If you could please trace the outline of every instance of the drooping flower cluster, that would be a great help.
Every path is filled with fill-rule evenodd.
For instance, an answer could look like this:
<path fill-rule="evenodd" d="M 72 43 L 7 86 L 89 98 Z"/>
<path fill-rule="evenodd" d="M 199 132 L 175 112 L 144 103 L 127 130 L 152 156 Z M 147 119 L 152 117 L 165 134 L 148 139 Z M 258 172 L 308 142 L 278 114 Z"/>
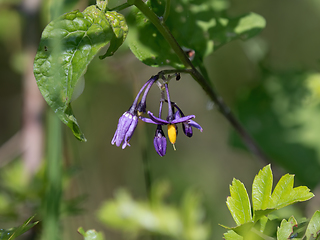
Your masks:
<path fill-rule="evenodd" d="M 138 118 L 147 123 L 151 123 L 157 125 L 157 126 L 154 138 L 154 145 L 156 152 L 161 156 L 165 156 L 167 144 L 165 135 L 162 129 L 162 125 L 167 125 L 169 141 L 173 144 L 175 150 L 175 144 L 178 131 L 177 128 L 177 124 L 181 123 L 184 134 L 189 137 L 192 137 L 193 133 L 192 126 L 198 129 L 202 132 L 202 127 L 197 123 L 191 119 L 195 118 L 195 115 L 191 115 L 185 116 L 179 107 L 173 102 L 171 102 L 169 92 L 168 83 L 169 75 L 167 79 L 162 75 L 163 84 L 160 81 L 159 74 L 151 77 L 142 87 L 138 93 L 131 107 L 119 119 L 117 128 L 111 143 L 119 147 L 122 143 L 122 150 L 127 146 L 130 146 L 129 142 L 133 134 L 138 123 Z M 161 93 L 159 112 L 159 117 L 154 116 L 153 112 L 147 111 L 149 118 L 142 115 L 146 113 L 146 100 L 149 90 L 156 81 L 160 89 Z M 166 101 L 168 105 L 168 114 L 166 119 L 161 119 L 163 105 Z M 177 75 L 177 80 L 180 79 L 180 75 Z M 140 102 L 138 102 L 142 93 L 143 93 Z"/>

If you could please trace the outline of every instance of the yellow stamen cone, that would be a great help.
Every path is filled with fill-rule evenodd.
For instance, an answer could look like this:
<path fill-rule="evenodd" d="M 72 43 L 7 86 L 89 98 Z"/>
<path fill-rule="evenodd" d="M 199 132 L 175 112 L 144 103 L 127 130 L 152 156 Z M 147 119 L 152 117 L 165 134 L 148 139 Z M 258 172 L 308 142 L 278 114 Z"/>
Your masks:
<path fill-rule="evenodd" d="M 174 144 L 176 141 L 177 132 L 176 131 L 176 126 L 173 124 L 169 124 L 168 127 L 168 136 L 171 143 Z"/>

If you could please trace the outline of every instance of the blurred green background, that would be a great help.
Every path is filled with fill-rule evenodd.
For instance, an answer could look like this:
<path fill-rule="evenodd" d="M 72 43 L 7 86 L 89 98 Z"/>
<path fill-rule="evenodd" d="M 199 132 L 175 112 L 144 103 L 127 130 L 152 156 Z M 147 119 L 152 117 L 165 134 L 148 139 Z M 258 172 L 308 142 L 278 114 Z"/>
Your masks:
<path fill-rule="evenodd" d="M 182 194 L 192 186 L 203 192 L 203 202 L 212 226 L 213 239 L 221 239 L 224 229 L 217 224 L 234 225 L 225 203 L 233 177 L 239 179 L 246 185 L 250 194 L 252 180 L 264 163 L 246 151 L 237 135 L 194 80 L 185 74 L 179 82 L 170 83 L 171 98 L 183 109 L 185 114 L 196 114 L 196 120 L 205 130 L 201 133 L 195 130 L 192 138 L 186 138 L 180 129 L 175 152 L 169 143 L 166 157 L 159 157 L 153 147 L 154 126 L 140 122 L 130 142 L 131 146 L 123 150 L 110 144 L 117 125 L 118 119 L 131 104 L 135 95 L 144 83 L 161 69 L 148 67 L 136 59 L 125 44 L 113 57 L 104 60 L 94 59 L 85 75 L 86 85 L 84 92 L 73 104 L 73 110 L 87 139 L 87 143 L 78 142 L 67 127 L 63 125 L 64 202 L 62 206 L 62 239 L 83 239 L 76 231 L 78 227 L 105 231 L 107 239 L 125 239 L 114 230 L 108 229 L 97 221 L 96 213 L 103 201 L 113 197 L 114 190 L 125 186 L 136 198 L 146 198 L 142 158 L 145 153 L 149 159 L 153 181 L 169 180 L 171 184 L 170 201 L 178 205 Z M 288 172 L 296 174 L 298 184 L 305 184 L 316 193 L 320 175 L 320 127 L 318 123 L 320 116 L 320 76 L 319 71 L 320 49 L 320 0 L 249 0 L 235 1 L 211 0 L 214 2 L 228 4 L 227 15 L 236 16 L 253 11 L 266 18 L 267 26 L 259 36 L 245 42 L 239 40 L 229 43 L 206 58 L 205 63 L 214 86 L 271 160 L 276 179 L 282 174 Z M 41 32 L 50 19 L 50 0 L 0 0 L 0 114 L 0 228 L 12 227 L 22 222 L 30 216 L 41 211 L 46 184 L 43 176 L 46 159 L 46 117 L 49 110 L 37 89 L 32 73 L 32 65 Z M 94 1 L 67 1 L 63 2 L 65 12 L 75 9 L 83 9 Z M 317 198 L 306 204 L 300 204 L 298 210 L 290 210 L 309 214 L 320 207 Z M 153 88 L 148 97 L 148 109 L 157 112 L 159 93 Z M 120 5 L 122 1 L 110 1 L 110 5 Z M 29 237 L 41 230 L 41 223 Z"/>

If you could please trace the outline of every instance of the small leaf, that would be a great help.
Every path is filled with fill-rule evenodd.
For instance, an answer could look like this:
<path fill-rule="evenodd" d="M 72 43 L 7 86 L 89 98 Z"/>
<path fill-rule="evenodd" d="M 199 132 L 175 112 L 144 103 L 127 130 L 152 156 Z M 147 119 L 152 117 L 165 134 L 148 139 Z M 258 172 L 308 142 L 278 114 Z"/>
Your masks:
<path fill-rule="evenodd" d="M 245 223 L 253 221 L 252 220 L 251 207 L 248 195 L 244 185 L 239 180 L 235 179 L 234 178 L 231 186 L 230 184 L 230 189 L 231 197 L 227 197 L 227 205 L 232 216 L 238 226 Z"/>
<path fill-rule="evenodd" d="M 284 218 L 282 221 L 280 227 L 278 227 L 277 232 L 277 239 L 279 240 L 283 240 L 290 239 L 291 236 L 293 232 L 293 227 L 297 227 L 297 222 L 293 216 L 292 217 L 291 216 L 287 222 Z"/>
<path fill-rule="evenodd" d="M 255 178 L 253 182 L 252 189 L 252 195 L 253 209 L 254 211 L 259 210 L 264 210 L 272 207 L 272 200 L 271 196 L 273 177 L 270 165 L 268 165 L 261 170 L 260 170 L 258 174 Z"/>
<path fill-rule="evenodd" d="M 294 180 L 294 175 L 287 174 L 281 177 L 281 178 L 277 184 L 272 194 L 272 198 L 274 206 L 273 207 L 277 209 L 281 208 L 299 201 L 304 201 L 308 200 L 314 196 L 315 195 L 309 191 L 311 190 L 304 186 L 300 186 L 295 188 L 293 188 Z"/>
<path fill-rule="evenodd" d="M 30 229 L 37 224 L 38 224 L 38 222 L 30 223 L 34 217 L 35 216 L 32 216 L 21 225 L 21 226 L 5 230 L 6 229 L 0 229 L 0 240 L 12 240 L 26 232 Z"/>
<path fill-rule="evenodd" d="M 308 225 L 305 236 L 306 236 L 307 240 L 312 239 L 317 239 L 319 237 L 320 233 L 320 211 L 316 211 L 312 217 Z"/>
<path fill-rule="evenodd" d="M 84 236 L 84 240 L 103 240 L 105 239 L 103 233 L 101 232 L 97 232 L 94 230 L 88 230 L 86 233 L 82 227 L 81 226 L 78 230 L 79 233 L 83 236 Z"/>
<path fill-rule="evenodd" d="M 231 230 L 229 231 L 228 232 L 224 234 L 224 239 L 227 240 L 243 240 L 243 237 L 240 235 L 239 235 L 235 232 Z"/>

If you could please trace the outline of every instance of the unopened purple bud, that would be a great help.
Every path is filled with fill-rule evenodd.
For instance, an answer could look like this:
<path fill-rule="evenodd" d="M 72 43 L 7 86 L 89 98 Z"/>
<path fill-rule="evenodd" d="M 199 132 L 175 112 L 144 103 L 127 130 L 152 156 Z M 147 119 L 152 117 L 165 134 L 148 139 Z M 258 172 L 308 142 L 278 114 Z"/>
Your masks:
<path fill-rule="evenodd" d="M 124 142 L 122 146 L 123 150 L 128 144 L 130 147 L 129 142 L 129 141 L 137 125 L 138 121 L 138 117 L 129 112 L 125 112 L 119 119 L 117 129 L 111 142 L 113 146 L 115 144 L 119 147 L 120 146 L 122 142 Z"/>
<path fill-rule="evenodd" d="M 161 157 L 165 155 L 166 153 L 166 147 L 167 143 L 166 142 L 166 138 L 162 129 L 161 125 L 158 125 L 155 133 L 154 142 L 154 146 L 156 151 Z"/>

